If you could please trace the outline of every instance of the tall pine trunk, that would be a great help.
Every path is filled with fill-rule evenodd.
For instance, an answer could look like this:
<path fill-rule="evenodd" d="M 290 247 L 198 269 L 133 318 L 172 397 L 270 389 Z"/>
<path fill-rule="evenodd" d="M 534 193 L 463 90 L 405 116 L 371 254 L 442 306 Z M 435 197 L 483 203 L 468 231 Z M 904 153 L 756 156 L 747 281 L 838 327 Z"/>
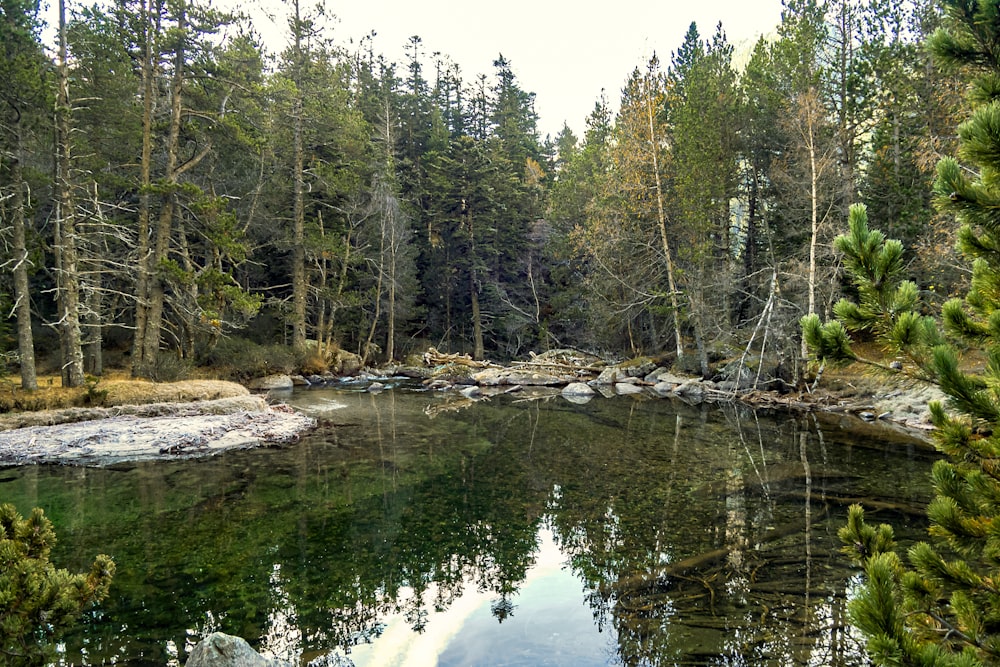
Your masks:
<path fill-rule="evenodd" d="M 300 349 L 305 346 L 306 336 L 306 327 L 307 283 L 305 261 L 305 224 L 304 201 L 305 196 L 303 135 L 304 129 L 302 88 L 303 80 L 302 26 L 301 22 L 299 0 L 294 0 L 295 24 L 293 30 L 295 67 L 295 98 L 293 104 L 293 167 L 294 191 L 293 214 L 292 283 L 293 298 L 292 339 L 293 347 Z"/>
<path fill-rule="evenodd" d="M 680 310 L 670 246 L 667 233 L 663 190 L 659 158 L 659 149 L 656 138 L 653 103 L 651 85 L 651 81 L 647 79 L 646 102 L 645 106 L 653 168 L 655 180 L 657 207 L 657 220 L 662 252 L 665 260 L 673 319 L 675 345 L 678 362 L 683 358 L 683 344 L 680 323 Z"/>
<path fill-rule="evenodd" d="M 80 321 L 80 286 L 77 244 L 77 234 L 71 175 L 71 128 L 65 6 L 65 0 L 59 0 L 59 45 L 58 86 L 56 102 L 56 131 L 58 214 L 56 250 L 60 257 L 59 287 L 58 294 L 60 317 L 60 334 L 63 353 L 61 372 L 63 387 L 77 387 L 83 385 L 85 378 L 83 368 Z"/>
<path fill-rule="evenodd" d="M 171 111 L 167 142 L 167 156 L 164 179 L 164 188 L 150 261 L 148 308 L 142 356 L 146 373 L 155 362 L 159 351 L 164 309 L 166 287 L 163 277 L 158 270 L 161 263 L 168 259 L 177 197 L 177 189 L 179 176 L 178 161 L 182 115 L 182 94 L 184 82 L 185 52 L 183 40 L 177 40 L 171 89 Z M 176 31 L 182 35 L 186 32 L 186 7 L 183 2 L 179 4 Z"/>
<path fill-rule="evenodd" d="M 150 288 L 153 270 L 150 243 L 150 214 L 151 200 L 149 190 L 151 183 L 152 141 L 152 127 L 153 123 L 155 62 L 154 37 L 159 32 L 153 21 L 152 0 L 143 0 L 141 10 L 145 44 L 141 73 L 143 107 L 142 124 L 142 143 L 140 169 L 140 195 L 138 217 L 137 274 L 135 313 L 135 331 L 132 348 L 131 371 L 133 376 L 141 376 L 147 362 L 145 358 Z"/>
<path fill-rule="evenodd" d="M 12 186 L 12 212 L 14 255 L 17 258 L 13 270 L 18 339 L 18 351 L 20 360 L 21 389 L 32 390 L 38 389 L 33 340 L 31 310 L 31 298 L 28 277 L 28 267 L 29 261 L 27 248 L 24 209 L 24 191 L 23 172 L 21 162 L 23 147 L 20 109 L 15 109 L 15 120 L 11 125 L 11 133 L 15 142 L 13 158 L 11 162 Z"/>

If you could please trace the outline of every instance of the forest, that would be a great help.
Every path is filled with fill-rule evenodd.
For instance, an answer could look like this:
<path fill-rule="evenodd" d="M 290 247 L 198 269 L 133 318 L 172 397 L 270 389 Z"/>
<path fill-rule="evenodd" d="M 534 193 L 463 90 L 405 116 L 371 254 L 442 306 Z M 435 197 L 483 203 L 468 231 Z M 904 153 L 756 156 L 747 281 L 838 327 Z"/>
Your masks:
<path fill-rule="evenodd" d="M 59 1 L 54 45 L 45 44 L 39 0 L 2 0 L 0 76 L 4 108 L 0 122 L 0 352 L 29 389 L 36 380 L 36 360 L 55 359 L 67 387 L 118 363 L 137 376 L 165 379 L 179 364 L 210 365 L 260 346 L 355 352 L 367 364 L 388 363 L 429 348 L 502 360 L 567 346 L 608 356 L 661 355 L 707 377 L 713 362 L 745 351 L 771 375 L 796 382 L 806 356 L 798 321 L 813 312 L 826 319 L 849 283 L 841 277 L 832 239 L 846 230 L 850 206 L 865 203 L 871 224 L 904 243 L 908 274 L 931 307 L 962 290 L 968 274 L 954 258 L 954 225 L 930 206 L 935 163 L 957 146 L 956 126 L 967 110 L 962 78 L 937 68 L 922 45 L 943 19 L 931 0 L 785 0 L 780 24 L 744 54 L 727 41 L 724 26 L 690 26 L 683 40 L 623 74 L 620 96 L 598 91 L 582 137 L 566 126 L 555 136 L 540 137 L 533 93 L 520 87 L 514 63 L 497 54 L 492 75 L 465 79 L 457 64 L 414 35 L 401 63 L 374 52 L 373 34 L 349 46 L 330 41 L 326 12 L 289 0 L 285 50 L 270 53 L 246 17 L 221 12 L 201 0 L 110 0 L 90 6 Z"/>

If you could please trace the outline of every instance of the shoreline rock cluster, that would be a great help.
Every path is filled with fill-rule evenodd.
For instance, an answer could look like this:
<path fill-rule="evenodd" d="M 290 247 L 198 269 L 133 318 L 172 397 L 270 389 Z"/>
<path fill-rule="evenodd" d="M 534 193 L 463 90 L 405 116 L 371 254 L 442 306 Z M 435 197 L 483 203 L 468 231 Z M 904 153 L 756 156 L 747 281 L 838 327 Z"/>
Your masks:
<path fill-rule="evenodd" d="M 842 393 L 822 388 L 812 391 L 777 391 L 774 387 L 787 388 L 779 381 L 758 378 L 751 369 L 736 362 L 725 365 L 713 379 L 678 374 L 668 368 L 666 360 L 644 357 L 611 364 L 595 356 L 573 350 L 555 350 L 507 365 L 475 360 L 467 355 L 443 354 L 431 348 L 422 358 L 420 364 L 372 369 L 350 376 L 275 376 L 260 379 L 250 387 L 280 398 L 282 392 L 298 388 L 355 388 L 372 392 L 382 391 L 400 382 L 409 383 L 413 389 L 431 391 L 453 391 L 468 399 L 475 400 L 499 394 L 530 390 L 539 395 L 560 395 L 568 401 L 581 404 L 600 396 L 607 397 L 626 395 L 679 399 L 689 403 L 736 401 L 759 407 L 778 408 L 848 414 L 867 422 L 887 422 L 922 437 L 930 430 L 928 402 L 945 398 L 937 388 L 925 386 L 898 386 L 869 380 L 865 389 Z"/>

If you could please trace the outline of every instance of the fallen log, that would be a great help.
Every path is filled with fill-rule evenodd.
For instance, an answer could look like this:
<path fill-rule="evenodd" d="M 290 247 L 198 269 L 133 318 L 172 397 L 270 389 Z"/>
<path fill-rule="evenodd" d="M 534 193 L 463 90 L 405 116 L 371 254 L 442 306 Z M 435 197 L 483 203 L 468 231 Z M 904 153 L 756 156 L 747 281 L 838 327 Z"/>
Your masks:
<path fill-rule="evenodd" d="M 608 582 L 600 587 L 601 594 L 606 597 L 613 594 L 619 597 L 650 589 L 658 589 L 669 585 L 668 579 L 672 577 L 680 577 L 693 570 L 702 568 L 726 558 L 737 546 L 724 546 L 667 564 L 655 572 L 644 572 L 636 573 L 613 582 Z M 771 542 L 805 530 L 805 524 L 800 520 L 786 524 L 766 533 L 761 540 L 760 544 Z M 810 526 L 814 525 L 826 517 L 829 509 L 825 507 L 817 512 Z"/>

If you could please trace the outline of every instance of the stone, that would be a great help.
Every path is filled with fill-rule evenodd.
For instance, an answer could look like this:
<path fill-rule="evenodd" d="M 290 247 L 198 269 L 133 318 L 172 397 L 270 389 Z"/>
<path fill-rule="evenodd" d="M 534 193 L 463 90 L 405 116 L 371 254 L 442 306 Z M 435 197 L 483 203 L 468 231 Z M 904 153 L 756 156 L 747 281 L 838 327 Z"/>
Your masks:
<path fill-rule="evenodd" d="M 548 386 L 561 385 L 565 383 L 564 379 L 551 375 L 526 370 L 514 369 L 507 369 L 489 368 L 473 374 L 470 378 L 481 386 L 517 385 L 534 386 Z"/>
<path fill-rule="evenodd" d="M 442 390 L 451 388 L 454 384 L 446 380 L 440 379 L 436 379 L 425 383 L 425 387 L 429 390 Z"/>
<path fill-rule="evenodd" d="M 674 390 L 678 385 L 671 382 L 666 382 L 662 381 L 657 383 L 651 388 L 655 393 L 661 396 L 666 396 L 674 392 Z"/>
<path fill-rule="evenodd" d="M 705 389 L 701 381 L 695 379 L 691 379 L 681 384 L 674 389 L 674 394 L 696 400 L 703 398 Z"/>
<path fill-rule="evenodd" d="M 653 385 L 657 384 L 660 380 L 660 376 L 663 374 L 668 373 L 667 369 L 662 367 L 658 367 L 643 378 L 643 382 Z"/>
<path fill-rule="evenodd" d="M 197 644 L 192 651 L 186 662 L 184 667 L 292 667 L 291 663 L 286 661 L 272 658 L 265 658 L 256 651 L 242 638 L 218 632 L 214 632 Z"/>
<path fill-rule="evenodd" d="M 301 387 L 310 386 L 311 382 L 305 377 L 301 375 L 292 375 L 291 378 L 294 386 Z"/>
<path fill-rule="evenodd" d="M 643 388 L 633 383 L 627 382 L 623 382 L 615 384 L 615 390 L 618 395 L 634 395 L 643 393 Z"/>
<path fill-rule="evenodd" d="M 479 386 L 473 385 L 464 387 L 458 392 L 463 396 L 467 398 L 477 398 L 482 397 L 483 393 Z"/>
<path fill-rule="evenodd" d="M 386 385 L 380 382 L 371 382 L 366 389 L 367 392 L 372 393 L 378 393 L 386 389 Z"/>
<path fill-rule="evenodd" d="M 596 393 L 593 388 L 586 384 L 581 382 L 575 382 L 567 385 L 562 389 L 561 393 L 564 397 L 573 396 L 584 396 L 588 397 L 592 396 Z"/>
<path fill-rule="evenodd" d="M 340 349 L 335 354 L 331 365 L 335 373 L 339 375 L 351 375 L 357 373 L 362 367 L 361 358 L 359 355 Z"/>
<path fill-rule="evenodd" d="M 472 374 L 471 379 L 481 386 L 497 386 L 504 383 L 505 376 L 502 369 L 493 368 L 489 368 Z"/>
<path fill-rule="evenodd" d="M 251 380 L 248 384 L 249 388 L 253 390 L 260 390 L 265 391 L 279 389 L 292 389 L 294 385 L 292 378 L 286 374 L 276 374 Z"/>

